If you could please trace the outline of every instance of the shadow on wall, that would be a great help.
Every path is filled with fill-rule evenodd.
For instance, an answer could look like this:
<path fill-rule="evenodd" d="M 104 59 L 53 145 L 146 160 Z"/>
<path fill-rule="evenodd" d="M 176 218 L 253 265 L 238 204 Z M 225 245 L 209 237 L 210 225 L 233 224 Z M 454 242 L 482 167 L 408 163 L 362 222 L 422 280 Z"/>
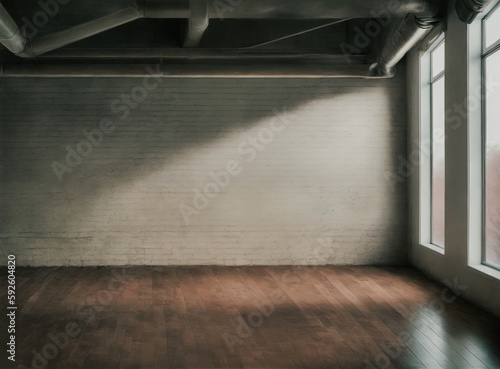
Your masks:
<path fill-rule="evenodd" d="M 231 158 L 246 164 L 237 149 L 248 139 L 249 132 L 259 133 L 259 125 L 269 126 L 277 111 L 294 114 L 293 130 L 276 133 L 276 139 L 266 147 L 261 159 L 243 168 L 247 191 L 231 204 L 224 215 L 207 213 L 216 220 L 205 219 L 207 226 L 224 224 L 223 217 L 260 217 L 272 183 L 279 183 L 284 192 L 298 184 L 305 202 L 312 187 L 320 187 L 322 197 L 313 199 L 311 206 L 318 214 L 302 214 L 311 218 L 311 230 L 320 219 L 320 226 L 351 220 L 327 211 L 329 192 L 337 191 L 332 198 L 344 198 L 346 205 L 356 203 L 361 225 L 369 233 L 378 227 L 367 223 L 373 203 L 380 204 L 390 219 L 401 219 L 406 210 L 406 185 L 401 184 L 396 194 L 391 194 L 388 184 L 384 182 L 383 172 L 396 167 L 406 148 L 405 102 L 403 76 L 393 80 L 377 81 L 347 80 L 211 79 L 165 79 L 143 97 L 136 87 L 142 85 L 141 79 L 3 79 L 0 88 L 2 215 L 0 219 L 0 232 L 3 238 L 20 237 L 87 237 L 94 232 L 149 232 L 184 226 L 177 205 L 182 201 L 191 206 L 192 189 L 207 183 L 209 171 L 218 172 Z M 253 214 L 232 213 L 230 209 L 246 206 L 240 202 L 244 197 L 257 208 Z M 348 157 L 353 144 L 363 143 L 358 157 Z M 174 199 L 159 210 L 157 205 L 160 198 Z M 366 92 L 374 102 L 358 98 Z M 274 220 L 287 214 L 273 213 Z M 381 203 L 372 196 L 380 192 Z M 308 103 L 321 101 L 313 109 Z M 329 106 L 339 104 L 333 114 Z M 404 234 L 405 221 L 395 226 L 402 228 Z M 255 205 L 255 199 L 262 199 L 262 205 Z M 295 197 L 291 192 L 283 201 Z M 281 196 L 276 193 L 270 203 Z M 370 167 L 380 173 L 369 173 Z M 372 187 L 373 193 L 363 190 Z M 399 242 L 407 241 L 400 235 Z"/>

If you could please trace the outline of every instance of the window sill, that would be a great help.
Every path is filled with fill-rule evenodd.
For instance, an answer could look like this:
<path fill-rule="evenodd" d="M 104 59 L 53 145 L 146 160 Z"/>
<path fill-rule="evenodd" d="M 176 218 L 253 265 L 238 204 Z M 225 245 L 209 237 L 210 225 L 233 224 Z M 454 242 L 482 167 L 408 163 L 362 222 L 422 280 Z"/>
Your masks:
<path fill-rule="evenodd" d="M 468 266 L 475 270 L 480 272 L 480 273 L 496 280 L 500 280 L 500 271 L 488 266 L 481 264 L 474 264 Z"/>
<path fill-rule="evenodd" d="M 437 246 L 433 244 L 427 243 L 420 243 L 420 246 L 422 246 L 429 249 L 434 251 L 443 255 L 445 254 L 444 248 Z"/>

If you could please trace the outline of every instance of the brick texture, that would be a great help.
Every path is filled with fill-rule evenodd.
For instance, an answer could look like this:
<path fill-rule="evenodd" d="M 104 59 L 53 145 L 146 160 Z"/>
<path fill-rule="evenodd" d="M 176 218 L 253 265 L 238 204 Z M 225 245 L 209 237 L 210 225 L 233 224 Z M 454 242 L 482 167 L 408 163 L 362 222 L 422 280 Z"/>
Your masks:
<path fill-rule="evenodd" d="M 396 172 L 406 146 L 406 116 L 404 73 L 392 80 L 367 81 L 352 79 L 165 79 L 153 89 L 156 81 L 150 79 L 147 92 L 141 79 L 0 79 L 1 174 L 0 257 L 15 253 L 19 265 L 173 265 L 196 264 L 238 265 L 298 264 L 391 264 L 404 262 L 407 237 L 406 184 L 401 182 L 393 189 L 383 176 L 387 172 Z M 211 172 L 222 179 L 218 186 L 212 178 Z M 92 132 L 93 144 L 82 131 Z M 68 149 L 74 152 L 67 162 Z M 57 167 L 61 180 L 57 177 L 53 165 Z"/>

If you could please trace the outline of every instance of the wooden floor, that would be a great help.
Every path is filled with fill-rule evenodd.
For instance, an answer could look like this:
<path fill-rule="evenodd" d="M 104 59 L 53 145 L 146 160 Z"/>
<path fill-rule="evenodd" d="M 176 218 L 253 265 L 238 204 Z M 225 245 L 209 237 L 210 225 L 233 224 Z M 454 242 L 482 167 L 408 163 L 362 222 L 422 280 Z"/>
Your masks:
<path fill-rule="evenodd" d="M 499 321 L 408 268 L 348 267 L 142 267 L 118 268 L 17 268 L 17 312 L 16 363 L 8 362 L 3 348 L 0 368 L 89 368 L 331 368 L 420 368 L 439 369 L 500 368 L 500 326 Z M 6 338 L 5 310 L 2 310 L 2 338 Z M 2 286 L 6 286 L 6 269 L 0 273 Z M 4 287 L 0 298 L 4 307 L 7 300 Z"/>

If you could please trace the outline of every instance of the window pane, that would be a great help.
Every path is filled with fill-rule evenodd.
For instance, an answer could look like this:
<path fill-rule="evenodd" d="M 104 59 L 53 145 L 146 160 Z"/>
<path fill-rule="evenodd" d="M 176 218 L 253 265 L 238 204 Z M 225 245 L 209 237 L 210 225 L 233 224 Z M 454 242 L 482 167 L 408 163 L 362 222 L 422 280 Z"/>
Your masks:
<path fill-rule="evenodd" d="M 444 42 L 431 52 L 432 78 L 433 78 L 441 73 L 444 69 L 444 57 L 445 59 L 444 50 Z"/>
<path fill-rule="evenodd" d="M 500 267 L 500 89 L 492 85 L 491 81 L 495 82 L 500 80 L 500 51 L 486 58 L 486 88 L 487 93 L 485 118 L 486 140 L 485 177 L 485 202 L 486 206 L 485 213 L 485 259 L 487 263 Z"/>
<path fill-rule="evenodd" d="M 445 203 L 445 166 L 444 123 L 445 119 L 444 98 L 444 77 L 441 78 L 432 84 L 432 165 L 432 207 L 431 242 L 439 246 L 444 246 L 445 237 L 444 233 Z"/>
<path fill-rule="evenodd" d="M 495 43 L 496 41 L 500 39 L 500 11 L 498 6 L 494 11 L 485 21 L 484 27 L 485 33 L 485 46 L 488 47 Z"/>

